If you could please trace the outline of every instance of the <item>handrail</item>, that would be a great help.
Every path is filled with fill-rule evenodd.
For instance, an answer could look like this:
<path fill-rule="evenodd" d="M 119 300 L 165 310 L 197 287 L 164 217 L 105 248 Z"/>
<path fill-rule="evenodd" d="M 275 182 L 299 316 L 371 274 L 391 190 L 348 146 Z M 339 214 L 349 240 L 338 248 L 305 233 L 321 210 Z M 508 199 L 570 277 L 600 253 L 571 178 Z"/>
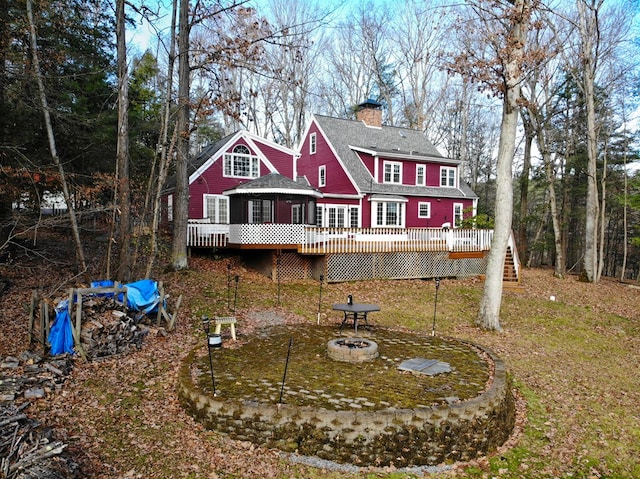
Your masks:
<path fill-rule="evenodd" d="M 299 253 L 310 254 L 416 251 L 481 252 L 490 250 L 493 230 L 474 229 L 412 228 L 341 228 L 323 227 L 295 224 L 250 224 L 232 225 L 208 223 L 204 220 L 189 220 L 187 239 L 189 246 L 206 247 L 225 247 L 229 244 L 286 244 L 297 245 Z"/>
<path fill-rule="evenodd" d="M 455 252 L 477 252 L 490 250 L 493 230 L 461 229 L 422 228 L 332 228 L 308 226 L 305 230 L 304 242 L 299 247 L 299 252 L 313 254 L 367 252 L 416 251 L 430 251 L 435 250 Z"/>

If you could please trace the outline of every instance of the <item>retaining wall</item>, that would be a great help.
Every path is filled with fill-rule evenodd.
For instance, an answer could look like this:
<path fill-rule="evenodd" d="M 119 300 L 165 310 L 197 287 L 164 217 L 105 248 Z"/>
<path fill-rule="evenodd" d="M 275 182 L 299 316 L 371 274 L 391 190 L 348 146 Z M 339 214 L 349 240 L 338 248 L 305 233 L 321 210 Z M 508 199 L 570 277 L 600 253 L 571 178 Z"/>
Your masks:
<path fill-rule="evenodd" d="M 363 466 L 392 466 L 399 467 L 438 464 L 472 459 L 492 451 L 509 437 L 515 421 L 515 404 L 504 363 L 490 350 L 473 345 L 485 351 L 494 363 L 494 377 L 487 390 L 476 398 L 443 406 L 424 407 L 411 409 L 387 409 L 372 411 L 335 411 L 322 408 L 303 407 L 287 404 L 269 404 L 252 401 L 234 400 L 220 400 L 201 393 L 191 379 L 190 369 L 195 357 L 195 349 L 184 362 L 179 376 L 178 393 L 183 406 L 208 428 L 225 433 L 234 439 L 250 441 L 268 447 L 343 463 L 350 463 Z"/>

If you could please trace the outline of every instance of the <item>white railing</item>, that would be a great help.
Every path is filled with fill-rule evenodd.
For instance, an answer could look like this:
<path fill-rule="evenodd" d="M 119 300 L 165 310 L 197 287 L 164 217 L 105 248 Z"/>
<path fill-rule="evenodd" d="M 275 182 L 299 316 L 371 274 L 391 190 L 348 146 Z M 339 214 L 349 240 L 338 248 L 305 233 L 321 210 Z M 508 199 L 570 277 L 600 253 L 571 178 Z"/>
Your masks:
<path fill-rule="evenodd" d="M 248 245 L 298 245 L 303 242 L 305 235 L 305 225 L 299 224 L 235 224 L 229 226 L 229 236 L 228 241 L 231 244 Z"/>
<path fill-rule="evenodd" d="M 326 228 L 296 224 L 244 224 L 228 225 L 208 223 L 207 220 L 189 220 L 187 239 L 189 247 L 212 247 L 223 248 L 230 244 L 239 245 L 297 245 L 299 252 L 320 254 L 333 253 L 413 251 L 441 251 L 464 252 L 486 251 L 490 249 L 493 230 L 466 229 L 416 228 L 401 229 L 397 228 Z"/>
<path fill-rule="evenodd" d="M 319 254 L 334 253 L 403 251 L 431 251 L 435 250 L 461 252 L 486 251 L 490 249 L 493 230 L 460 229 L 420 228 L 399 229 L 393 228 L 323 228 L 310 226 L 305 229 L 304 241 L 298 250 L 302 253 L 314 253 Z"/>
<path fill-rule="evenodd" d="M 189 220 L 187 228 L 187 245 L 190 247 L 203 247 L 222 248 L 227 246 L 229 231 L 229 225 L 223 224 L 216 224 L 205 222 L 208 220 Z"/>

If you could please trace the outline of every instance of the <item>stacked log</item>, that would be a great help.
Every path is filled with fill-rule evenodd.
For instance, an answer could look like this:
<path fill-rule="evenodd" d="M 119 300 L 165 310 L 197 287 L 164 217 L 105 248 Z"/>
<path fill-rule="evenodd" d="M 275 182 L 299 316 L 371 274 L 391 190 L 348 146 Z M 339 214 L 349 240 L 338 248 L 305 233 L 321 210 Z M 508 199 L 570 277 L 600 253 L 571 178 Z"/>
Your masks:
<path fill-rule="evenodd" d="M 97 359 L 126 353 L 141 348 L 144 338 L 149 334 L 149 328 L 143 323 L 149 320 L 143 315 L 130 316 L 126 313 L 117 309 L 118 305 L 109 298 L 98 298 L 83 302 L 82 323 L 80 341 L 88 359 Z"/>
<path fill-rule="evenodd" d="M 74 361 L 70 356 L 61 356 L 45 359 L 37 354 L 26 350 L 17 357 L 7 356 L 0 363 L 0 401 L 14 401 L 23 397 L 28 400 L 43 398 L 49 393 L 61 389 L 71 371 Z"/>

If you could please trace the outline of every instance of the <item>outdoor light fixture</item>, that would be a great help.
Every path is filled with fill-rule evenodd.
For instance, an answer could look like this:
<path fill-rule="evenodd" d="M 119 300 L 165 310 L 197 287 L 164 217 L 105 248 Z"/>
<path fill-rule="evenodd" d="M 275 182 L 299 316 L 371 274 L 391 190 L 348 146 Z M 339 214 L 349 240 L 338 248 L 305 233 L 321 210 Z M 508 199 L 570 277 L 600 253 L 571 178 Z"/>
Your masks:
<path fill-rule="evenodd" d="M 222 345 L 221 336 L 218 334 L 210 334 L 210 320 L 205 314 L 202 317 L 203 328 L 205 333 L 207 337 L 207 347 L 208 351 L 213 392 L 213 396 L 216 397 L 216 386 L 215 382 L 211 348 L 220 348 Z"/>

